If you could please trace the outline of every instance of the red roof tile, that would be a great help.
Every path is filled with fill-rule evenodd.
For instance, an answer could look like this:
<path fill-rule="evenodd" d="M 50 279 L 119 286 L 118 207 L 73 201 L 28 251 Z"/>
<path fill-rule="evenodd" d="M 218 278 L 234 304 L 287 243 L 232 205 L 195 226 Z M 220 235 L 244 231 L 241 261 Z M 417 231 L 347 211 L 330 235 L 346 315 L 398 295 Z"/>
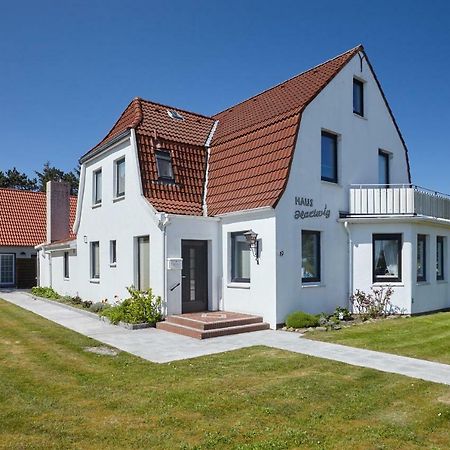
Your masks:
<path fill-rule="evenodd" d="M 207 198 L 208 214 L 213 215 L 268 206 L 275 206 L 282 194 L 286 185 L 302 113 L 305 108 L 321 91 L 362 47 L 357 47 L 343 54 L 222 112 L 213 117 L 219 121 L 212 143 L 209 166 Z"/>
<path fill-rule="evenodd" d="M 0 189 L 0 246 L 36 246 L 46 241 L 46 194 L 42 192 L 37 192 L 9 189 Z M 75 219 L 77 198 L 76 197 L 70 197 L 70 224 L 71 230 Z M 76 238 L 71 233 L 71 238 Z"/>

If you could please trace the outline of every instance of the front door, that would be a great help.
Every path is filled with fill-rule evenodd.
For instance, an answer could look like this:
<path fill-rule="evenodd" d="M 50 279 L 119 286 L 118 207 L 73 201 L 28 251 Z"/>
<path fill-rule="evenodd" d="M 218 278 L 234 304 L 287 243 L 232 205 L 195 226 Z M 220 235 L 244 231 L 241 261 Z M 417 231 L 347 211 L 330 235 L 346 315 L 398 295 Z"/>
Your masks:
<path fill-rule="evenodd" d="M 182 312 L 186 313 L 204 311 L 208 310 L 208 258 L 207 241 L 195 240 L 182 240 L 182 256 L 183 260 L 182 279 Z"/>

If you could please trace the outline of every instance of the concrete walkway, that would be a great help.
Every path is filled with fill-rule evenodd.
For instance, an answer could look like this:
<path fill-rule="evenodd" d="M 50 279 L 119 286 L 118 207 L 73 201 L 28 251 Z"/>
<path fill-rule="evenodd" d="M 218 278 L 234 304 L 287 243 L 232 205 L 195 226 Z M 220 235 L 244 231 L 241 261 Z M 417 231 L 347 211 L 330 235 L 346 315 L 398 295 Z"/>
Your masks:
<path fill-rule="evenodd" d="M 33 299 L 28 293 L 17 291 L 0 291 L 0 298 L 39 315 L 72 330 L 101 342 L 155 363 L 163 363 L 229 351 L 252 346 L 261 345 L 341 362 L 357 366 L 375 369 L 380 371 L 399 374 L 434 382 L 450 385 L 450 365 L 378 352 L 300 338 L 296 333 L 268 330 L 203 340 L 199 340 L 152 328 L 140 330 L 129 330 L 102 322 L 89 313 L 52 302 Z"/>

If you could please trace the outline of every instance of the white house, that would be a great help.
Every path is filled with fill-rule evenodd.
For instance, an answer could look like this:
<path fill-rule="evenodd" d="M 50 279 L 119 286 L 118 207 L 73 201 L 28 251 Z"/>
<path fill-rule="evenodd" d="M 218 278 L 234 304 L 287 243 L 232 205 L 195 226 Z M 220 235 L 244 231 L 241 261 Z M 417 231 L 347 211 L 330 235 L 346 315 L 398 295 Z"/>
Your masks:
<path fill-rule="evenodd" d="M 359 46 L 209 118 L 205 116 L 136 98 L 131 102 L 104 140 L 81 158 L 81 178 L 74 231 L 76 239 L 63 243 L 46 243 L 39 247 L 40 285 L 52 285 L 58 292 L 96 301 L 126 297 L 126 286 L 150 287 L 164 299 L 167 315 L 196 311 L 219 310 L 258 314 L 274 328 L 292 311 L 329 312 L 340 306 L 348 306 L 349 295 L 357 289 L 367 290 L 374 285 L 393 285 L 395 303 L 408 314 L 450 307 L 449 276 L 450 201 L 447 197 L 412 187 L 406 145 L 364 49 Z"/>

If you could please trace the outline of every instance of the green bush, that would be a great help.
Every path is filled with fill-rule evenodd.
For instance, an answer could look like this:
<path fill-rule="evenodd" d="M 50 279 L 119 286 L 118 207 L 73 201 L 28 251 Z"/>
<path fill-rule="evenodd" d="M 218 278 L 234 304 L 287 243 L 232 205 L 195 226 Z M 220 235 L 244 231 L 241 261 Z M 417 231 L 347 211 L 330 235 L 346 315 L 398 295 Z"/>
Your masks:
<path fill-rule="evenodd" d="M 32 294 L 37 296 L 40 297 L 57 300 L 58 298 L 59 300 L 61 296 L 55 291 L 52 288 L 48 287 L 33 287 L 31 290 Z"/>
<path fill-rule="evenodd" d="M 106 303 L 102 302 L 97 302 L 92 304 L 91 304 L 89 308 L 90 311 L 95 313 L 99 313 L 104 310 L 110 307 L 110 305 Z"/>
<path fill-rule="evenodd" d="M 100 315 L 107 317 L 114 325 L 121 321 L 132 324 L 141 323 L 147 323 L 154 324 L 162 319 L 162 302 L 160 296 L 156 297 L 152 292 L 152 288 L 142 292 L 131 287 L 127 288 L 127 289 L 131 296 L 120 303 L 114 306 L 108 308 L 101 311 Z"/>
<path fill-rule="evenodd" d="M 319 325 L 319 321 L 318 317 L 307 313 L 302 311 L 296 311 L 287 316 L 286 322 L 286 326 L 290 328 L 300 328 L 315 327 Z"/>

